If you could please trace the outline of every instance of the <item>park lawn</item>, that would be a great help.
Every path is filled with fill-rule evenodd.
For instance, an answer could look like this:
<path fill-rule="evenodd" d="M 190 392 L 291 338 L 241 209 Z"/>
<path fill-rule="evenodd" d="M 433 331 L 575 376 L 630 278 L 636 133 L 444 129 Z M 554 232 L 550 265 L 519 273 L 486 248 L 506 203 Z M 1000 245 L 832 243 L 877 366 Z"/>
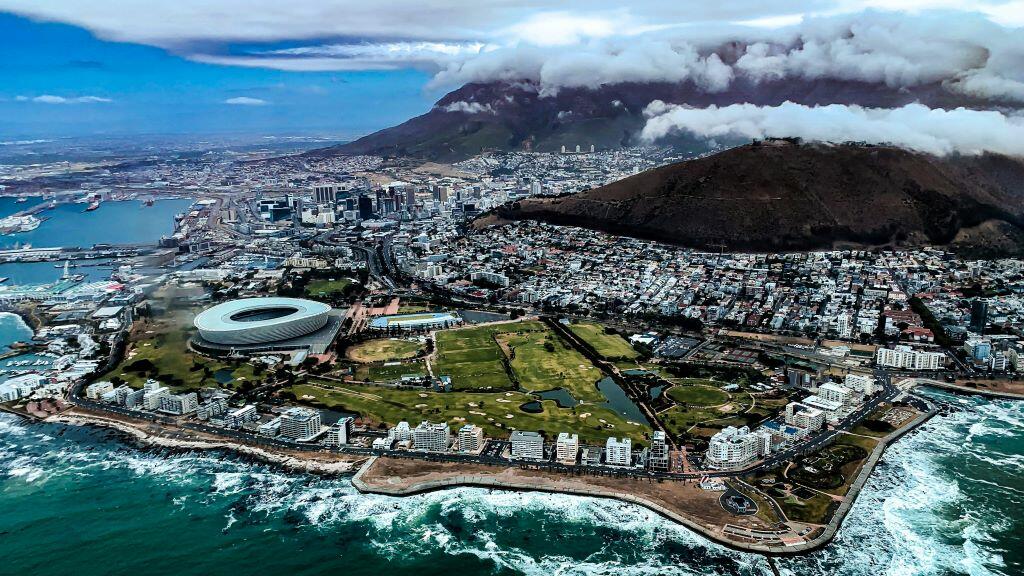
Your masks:
<path fill-rule="evenodd" d="M 424 361 L 420 360 L 412 362 L 405 362 L 393 365 L 373 364 L 356 366 L 353 373 L 353 377 L 359 381 L 384 382 L 395 381 L 406 375 L 416 374 L 418 375 L 427 376 L 428 372 Z"/>
<path fill-rule="evenodd" d="M 579 322 L 581 323 L 572 323 L 569 327 L 572 332 L 592 346 L 599 355 L 606 359 L 615 359 L 630 360 L 638 357 L 639 353 L 621 336 L 617 334 L 606 334 L 603 326 L 593 323 Z"/>
<path fill-rule="evenodd" d="M 678 405 L 658 414 L 668 433 L 682 437 L 691 427 L 695 427 L 690 435 L 700 437 L 709 437 L 722 428 L 729 426 L 748 426 L 752 428 L 765 419 L 776 415 L 783 409 L 786 403 L 785 399 L 773 399 L 755 398 L 743 391 L 731 394 L 731 399 L 722 407 L 691 407 Z"/>
<path fill-rule="evenodd" d="M 681 404 L 701 407 L 716 406 L 724 404 L 730 400 L 730 394 L 716 387 L 704 385 L 681 385 L 677 384 L 668 389 L 667 394 L 671 399 Z"/>
<path fill-rule="evenodd" d="M 640 443 L 650 428 L 640 424 L 630 424 L 609 409 L 583 405 L 570 409 L 559 408 L 554 401 L 541 401 L 542 412 L 534 414 L 518 409 L 523 403 L 537 401 L 533 396 L 520 392 L 456 392 L 442 393 L 425 390 L 396 389 L 373 386 L 316 381 L 311 379 L 308 383 L 294 385 L 290 389 L 299 402 L 357 413 L 373 422 L 392 426 L 404 420 L 415 426 L 422 420 L 437 422 L 447 422 L 455 429 L 469 422 L 483 427 L 489 437 L 506 438 L 512 429 L 544 431 L 550 440 L 560 431 L 578 432 L 582 441 L 602 443 L 610 436 L 627 436 Z"/>
<path fill-rule="evenodd" d="M 675 406 L 657 415 L 668 433 L 677 438 L 685 436 L 691 427 L 706 422 L 728 417 L 730 413 L 720 411 L 714 408 L 703 408 Z M 696 429 L 692 434 L 701 436 Z"/>
<path fill-rule="evenodd" d="M 132 333 L 125 357 L 120 364 L 101 378 L 108 380 L 118 376 L 133 388 L 140 388 L 152 375 L 126 368 L 134 363 L 145 359 L 152 362 L 156 370 L 154 378 L 168 386 L 173 393 L 193 391 L 208 387 L 237 388 L 244 380 L 257 380 L 253 365 L 246 363 L 232 363 L 216 361 L 193 353 L 187 347 L 188 340 L 194 331 L 190 323 L 195 314 L 190 311 L 180 311 L 168 316 L 153 320 L 138 321 Z M 231 370 L 233 380 L 226 384 L 219 384 L 212 374 L 221 370 Z"/>
<path fill-rule="evenodd" d="M 434 370 L 435 375 L 450 375 L 455 390 L 515 390 L 517 386 L 508 373 L 503 362 L 504 353 L 495 340 L 494 334 L 505 332 L 547 330 L 544 325 L 535 321 L 526 321 L 486 326 L 470 327 L 438 331 L 435 336 L 437 352 Z"/>
<path fill-rule="evenodd" d="M 810 523 L 821 524 L 826 523 L 833 500 L 829 497 L 818 492 L 812 497 L 806 500 L 801 500 L 792 495 L 785 498 L 774 498 L 780 505 L 785 515 L 791 520 Z"/>
<path fill-rule="evenodd" d="M 584 402 L 604 402 L 605 398 L 596 387 L 596 382 L 605 375 L 578 351 L 551 330 L 520 333 L 502 333 L 497 335 L 497 339 L 512 358 L 511 365 L 522 389 L 529 391 L 541 391 L 560 387 L 566 389 L 578 400 Z"/>
<path fill-rule="evenodd" d="M 363 363 L 382 362 L 414 358 L 424 347 L 419 341 L 393 338 L 371 340 L 353 345 L 346 350 L 346 356 L 354 361 Z"/>
<path fill-rule="evenodd" d="M 864 449 L 869 453 L 878 445 L 879 440 L 872 438 L 867 438 L 846 433 L 838 434 L 835 440 L 835 444 L 844 444 L 858 446 Z"/>
<path fill-rule="evenodd" d="M 306 286 L 305 291 L 308 296 L 314 296 L 325 297 L 337 293 L 342 293 L 344 289 L 353 282 L 349 279 L 327 280 L 329 279 L 316 279 L 309 282 Z"/>

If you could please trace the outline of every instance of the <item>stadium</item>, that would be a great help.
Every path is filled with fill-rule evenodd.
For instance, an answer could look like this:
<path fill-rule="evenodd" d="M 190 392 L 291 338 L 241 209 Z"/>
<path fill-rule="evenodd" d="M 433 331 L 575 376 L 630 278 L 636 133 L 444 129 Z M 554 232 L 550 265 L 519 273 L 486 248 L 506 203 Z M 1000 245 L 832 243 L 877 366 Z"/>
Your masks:
<path fill-rule="evenodd" d="M 291 298 L 266 297 L 234 300 L 213 306 L 197 315 L 193 322 L 199 333 L 192 339 L 192 346 L 199 351 L 210 353 L 226 353 L 305 350 L 319 355 L 325 351 L 340 328 L 342 318 L 327 305 L 316 301 Z"/>
<path fill-rule="evenodd" d="M 368 327 L 375 330 L 384 331 L 396 329 L 406 331 L 448 328 L 460 324 L 463 320 L 454 314 L 443 312 L 424 313 L 384 316 L 373 319 Z"/>

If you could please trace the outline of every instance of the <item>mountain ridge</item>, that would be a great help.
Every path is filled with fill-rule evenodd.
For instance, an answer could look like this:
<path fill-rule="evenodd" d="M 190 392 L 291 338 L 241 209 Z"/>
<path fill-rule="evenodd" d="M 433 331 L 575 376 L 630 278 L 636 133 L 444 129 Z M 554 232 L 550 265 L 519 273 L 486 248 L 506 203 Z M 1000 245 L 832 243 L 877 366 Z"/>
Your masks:
<path fill-rule="evenodd" d="M 738 79 L 726 90 L 710 93 L 692 82 L 668 83 L 645 83 L 629 82 L 605 85 L 594 88 L 563 88 L 554 94 L 540 95 L 535 87 L 526 83 L 503 82 L 467 84 L 445 95 L 426 113 L 395 126 L 381 130 L 347 143 L 311 151 L 314 156 L 371 154 L 392 157 L 407 157 L 452 163 L 491 150 L 555 152 L 563 145 L 571 149 L 578 145 L 588 148 L 592 144 L 598 149 L 610 149 L 641 144 L 640 132 L 646 121 L 643 111 L 653 100 L 702 107 L 745 103 L 766 106 L 791 102 L 808 105 L 843 104 L 890 108 L 917 102 L 933 107 L 991 108 L 991 102 L 950 92 L 939 83 L 924 84 L 910 89 L 896 89 L 883 84 L 829 79 L 764 81 L 760 82 Z M 705 139 L 681 135 L 668 141 L 685 151 L 699 152 L 706 149 Z"/>
<path fill-rule="evenodd" d="M 704 249 L 767 251 L 822 249 L 845 246 L 950 246 L 960 251 L 976 253 L 1019 254 L 1024 250 L 1024 160 L 997 155 L 936 157 L 887 146 L 806 144 L 775 140 L 736 147 L 717 154 L 656 168 L 595 189 L 555 198 L 531 198 L 504 205 L 474 221 L 476 229 L 502 221 L 533 220 L 588 228 Z"/>

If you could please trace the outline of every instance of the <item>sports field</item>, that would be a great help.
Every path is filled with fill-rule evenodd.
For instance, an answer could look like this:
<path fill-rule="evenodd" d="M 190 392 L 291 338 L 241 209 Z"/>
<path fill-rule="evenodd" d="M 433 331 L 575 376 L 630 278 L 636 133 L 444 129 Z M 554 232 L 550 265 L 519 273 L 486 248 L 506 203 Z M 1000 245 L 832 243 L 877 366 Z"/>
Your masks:
<path fill-rule="evenodd" d="M 730 395 L 726 392 L 716 387 L 705 385 L 675 385 L 667 391 L 668 396 L 677 403 L 693 406 L 700 407 L 718 406 L 726 403 L 730 399 Z"/>
<path fill-rule="evenodd" d="M 554 401 L 541 401 L 542 412 L 530 414 L 519 409 L 522 404 L 537 401 L 533 396 L 520 392 L 452 392 L 446 393 L 316 381 L 312 379 L 307 383 L 293 386 L 289 389 L 299 401 L 357 413 L 374 422 L 389 425 L 405 420 L 414 426 L 424 419 L 434 422 L 448 422 L 455 432 L 461 424 L 470 423 L 482 426 L 489 437 L 504 438 L 514 429 L 544 431 L 550 438 L 563 430 L 579 433 L 581 441 L 603 443 L 609 435 L 626 436 L 639 443 L 649 428 L 640 424 L 630 424 L 609 409 L 583 405 L 570 409 L 559 408 Z"/>
<path fill-rule="evenodd" d="M 318 279 L 310 281 L 305 290 L 308 296 L 321 297 L 326 297 L 336 293 L 342 293 L 346 287 L 353 282 L 347 279 L 334 280 Z"/>
<path fill-rule="evenodd" d="M 353 361 L 363 363 L 382 362 L 414 358 L 423 347 L 418 341 L 392 338 L 390 339 L 377 339 L 359 343 L 349 347 L 345 352 L 347 357 Z"/>
<path fill-rule="evenodd" d="M 639 356 L 636 350 L 620 335 L 606 333 L 604 327 L 594 323 L 574 322 L 569 326 L 570 330 L 593 347 L 599 355 L 606 359 L 619 359 L 632 360 Z"/>
<path fill-rule="evenodd" d="M 434 374 L 451 376 L 455 390 L 515 390 L 518 384 L 524 391 L 539 391 L 562 387 L 568 389 L 577 400 L 601 402 L 605 400 L 594 384 L 603 376 L 600 370 L 542 323 L 537 321 L 523 321 L 442 331 L 436 333 L 438 351 Z M 506 370 L 505 360 L 510 368 Z"/>

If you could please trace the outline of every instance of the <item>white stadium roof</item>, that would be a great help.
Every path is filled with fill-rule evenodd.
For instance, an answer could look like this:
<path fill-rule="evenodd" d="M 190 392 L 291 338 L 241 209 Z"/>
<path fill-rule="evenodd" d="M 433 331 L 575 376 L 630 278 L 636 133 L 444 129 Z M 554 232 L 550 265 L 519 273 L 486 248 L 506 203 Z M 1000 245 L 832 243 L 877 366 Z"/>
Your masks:
<path fill-rule="evenodd" d="M 202 338 L 209 342 L 226 345 L 244 345 L 264 343 L 300 337 L 320 329 L 327 324 L 330 306 L 316 301 L 292 298 L 268 297 L 232 300 L 209 308 L 196 316 L 194 323 Z"/>

